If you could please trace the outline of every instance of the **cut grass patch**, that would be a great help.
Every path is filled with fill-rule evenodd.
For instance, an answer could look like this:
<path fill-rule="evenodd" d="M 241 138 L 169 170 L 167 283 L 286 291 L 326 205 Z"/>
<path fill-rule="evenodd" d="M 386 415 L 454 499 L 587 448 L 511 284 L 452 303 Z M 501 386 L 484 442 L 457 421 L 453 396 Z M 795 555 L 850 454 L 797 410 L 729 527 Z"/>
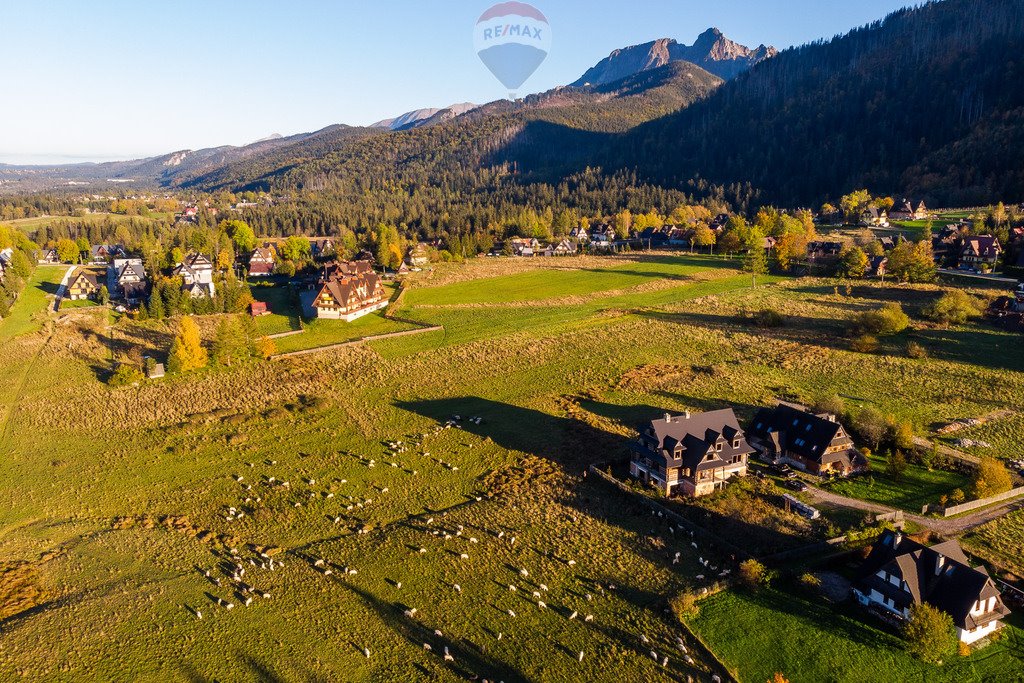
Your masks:
<path fill-rule="evenodd" d="M 824 484 L 822 488 L 837 494 L 900 509 L 919 514 L 923 506 L 929 504 L 938 504 L 940 496 L 947 495 L 958 488 L 965 492 L 969 489 L 971 479 L 963 473 L 936 469 L 932 470 L 916 465 L 909 465 L 899 482 L 894 481 L 886 471 L 886 458 L 873 455 L 869 457 L 871 473 Z"/>

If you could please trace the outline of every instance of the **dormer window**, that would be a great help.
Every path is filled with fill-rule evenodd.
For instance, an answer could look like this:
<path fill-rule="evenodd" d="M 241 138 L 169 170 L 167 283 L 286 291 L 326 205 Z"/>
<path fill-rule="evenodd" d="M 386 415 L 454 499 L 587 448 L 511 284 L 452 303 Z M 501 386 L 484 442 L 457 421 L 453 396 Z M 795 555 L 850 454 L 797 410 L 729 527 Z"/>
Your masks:
<path fill-rule="evenodd" d="M 719 441 L 716 445 L 716 450 L 717 452 L 721 452 L 723 448 L 723 444 L 720 442 Z"/>
<path fill-rule="evenodd" d="M 735 439 L 732 443 L 732 447 L 735 448 L 739 448 L 740 446 L 740 441 L 739 439 Z"/>

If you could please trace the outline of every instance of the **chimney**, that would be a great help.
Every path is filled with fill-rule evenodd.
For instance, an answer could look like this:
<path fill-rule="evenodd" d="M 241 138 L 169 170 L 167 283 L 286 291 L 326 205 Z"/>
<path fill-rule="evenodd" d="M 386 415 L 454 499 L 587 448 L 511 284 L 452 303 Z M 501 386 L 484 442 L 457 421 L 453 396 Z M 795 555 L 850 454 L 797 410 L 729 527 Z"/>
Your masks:
<path fill-rule="evenodd" d="M 688 411 L 685 411 L 684 414 L 684 419 L 690 419 L 691 415 L 692 414 Z"/>
<path fill-rule="evenodd" d="M 671 420 L 671 415 L 670 413 L 666 413 L 665 412 L 664 417 L 666 423 L 671 423 L 672 419 Z"/>

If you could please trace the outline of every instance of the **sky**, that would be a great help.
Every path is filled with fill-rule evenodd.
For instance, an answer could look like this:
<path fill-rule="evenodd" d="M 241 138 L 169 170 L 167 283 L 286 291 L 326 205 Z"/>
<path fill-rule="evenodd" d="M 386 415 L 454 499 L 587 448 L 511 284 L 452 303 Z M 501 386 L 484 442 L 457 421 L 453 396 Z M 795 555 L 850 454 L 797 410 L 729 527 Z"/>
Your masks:
<path fill-rule="evenodd" d="M 39 163 L 138 158 L 185 149 L 246 144 L 269 135 L 309 132 L 334 124 L 366 125 L 411 110 L 463 102 L 485 103 L 509 95 L 473 52 L 473 29 L 477 19 L 495 0 L 393 0 L 389 2 L 221 0 L 159 2 L 116 0 L 4 0 L 0 5 L 0 60 L 4 81 L 0 96 L 0 163 Z M 835 35 L 885 16 L 909 0 L 532 0 L 549 21 L 552 38 L 549 56 L 517 94 L 540 92 L 572 81 L 615 49 L 667 36 L 689 44 L 705 29 L 714 25 L 735 41 L 753 47 L 763 43 L 783 48 Z"/>

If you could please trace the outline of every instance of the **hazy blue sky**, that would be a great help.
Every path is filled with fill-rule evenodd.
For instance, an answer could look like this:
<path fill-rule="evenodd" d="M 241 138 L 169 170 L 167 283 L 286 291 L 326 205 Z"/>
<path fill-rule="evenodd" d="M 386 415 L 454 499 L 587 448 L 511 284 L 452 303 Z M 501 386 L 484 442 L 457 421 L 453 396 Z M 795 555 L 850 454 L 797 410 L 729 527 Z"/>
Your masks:
<path fill-rule="evenodd" d="M 476 20 L 494 1 L 461 0 L 380 2 L 219 0 L 158 2 L 102 0 L 4 0 L 0 5 L 0 64 L 4 65 L 0 104 L 0 161 L 17 162 L 48 154 L 99 158 L 148 156 L 180 149 L 246 143 L 272 134 L 311 131 L 335 123 L 363 125 L 410 110 L 465 101 L 488 102 L 508 94 L 475 57 L 472 32 Z M 764 43 L 783 48 L 839 33 L 882 17 L 908 0 L 538 0 L 533 3 L 550 21 L 554 41 L 548 59 L 522 88 L 522 95 L 571 82 L 613 49 L 668 36 L 690 44 L 701 31 L 715 25 L 734 40 L 752 46 Z"/>

